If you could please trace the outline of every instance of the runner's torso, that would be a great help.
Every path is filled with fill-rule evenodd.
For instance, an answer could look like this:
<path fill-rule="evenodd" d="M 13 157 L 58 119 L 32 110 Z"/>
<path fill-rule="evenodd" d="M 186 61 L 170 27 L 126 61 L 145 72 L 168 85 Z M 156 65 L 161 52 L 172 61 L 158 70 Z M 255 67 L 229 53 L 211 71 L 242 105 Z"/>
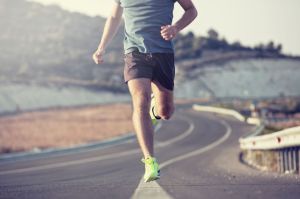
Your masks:
<path fill-rule="evenodd" d="M 162 38 L 160 34 L 161 26 L 166 25 L 172 24 L 174 4 L 174 0 L 114 0 L 117 2 L 123 7 L 123 14 L 125 22 L 125 26 L 124 45 L 125 54 L 137 50 L 143 53 L 173 53 L 173 45 L 171 41 L 167 41 Z"/>

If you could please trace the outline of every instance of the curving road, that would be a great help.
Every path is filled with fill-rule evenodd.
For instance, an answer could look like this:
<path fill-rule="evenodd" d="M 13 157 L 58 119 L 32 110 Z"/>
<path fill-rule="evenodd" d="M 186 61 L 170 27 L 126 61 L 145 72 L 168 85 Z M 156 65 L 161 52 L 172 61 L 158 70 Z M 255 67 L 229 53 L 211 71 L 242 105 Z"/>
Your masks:
<path fill-rule="evenodd" d="M 253 127 L 237 121 L 231 118 L 196 112 L 188 108 L 179 110 L 171 121 L 163 122 L 155 135 L 156 153 L 161 166 L 161 179 L 155 182 L 143 183 L 141 179 L 143 172 L 143 165 L 140 161 L 142 156 L 135 139 L 107 147 L 65 154 L 55 154 L 36 157 L 23 160 L 0 161 L 0 198 L 28 198 L 32 199 L 39 198 L 52 198 L 56 199 L 65 198 L 95 198 L 99 199 L 107 198 L 111 199 L 118 198 L 173 198 L 184 199 L 231 198 L 249 198 L 262 199 L 271 198 L 300 199 L 300 179 L 296 176 L 261 172 L 253 169 L 239 162 L 239 148 L 238 141 L 239 137 L 248 133 Z"/>

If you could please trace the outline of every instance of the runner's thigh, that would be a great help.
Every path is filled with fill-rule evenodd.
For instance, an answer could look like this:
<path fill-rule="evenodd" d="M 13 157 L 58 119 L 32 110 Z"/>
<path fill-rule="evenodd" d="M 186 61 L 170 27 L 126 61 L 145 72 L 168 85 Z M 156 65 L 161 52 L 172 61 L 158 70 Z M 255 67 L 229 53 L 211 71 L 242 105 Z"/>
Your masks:
<path fill-rule="evenodd" d="M 151 80 L 147 78 L 136 78 L 138 79 L 133 79 L 128 81 L 128 85 L 130 93 L 131 94 L 133 103 L 135 104 L 135 102 L 141 105 L 142 104 L 146 104 L 146 105 L 150 103 L 151 89 Z"/>

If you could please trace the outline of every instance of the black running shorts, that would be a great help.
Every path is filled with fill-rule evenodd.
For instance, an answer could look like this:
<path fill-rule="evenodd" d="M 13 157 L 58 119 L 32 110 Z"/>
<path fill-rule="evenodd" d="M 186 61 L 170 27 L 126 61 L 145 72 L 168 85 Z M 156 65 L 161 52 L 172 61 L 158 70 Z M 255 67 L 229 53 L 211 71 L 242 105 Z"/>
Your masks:
<path fill-rule="evenodd" d="M 154 81 L 158 82 L 164 87 L 169 90 L 173 90 L 174 88 L 175 67 L 174 64 L 174 53 L 141 53 L 137 51 L 134 51 L 126 54 L 125 56 L 124 79 L 126 83 L 132 79 L 143 78 L 148 78 Z"/>

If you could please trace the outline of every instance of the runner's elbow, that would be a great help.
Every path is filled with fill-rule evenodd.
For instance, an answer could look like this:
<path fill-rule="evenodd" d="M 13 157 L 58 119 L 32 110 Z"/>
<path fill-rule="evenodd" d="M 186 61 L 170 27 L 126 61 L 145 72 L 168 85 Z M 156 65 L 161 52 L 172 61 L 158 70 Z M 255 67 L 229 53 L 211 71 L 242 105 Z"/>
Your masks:
<path fill-rule="evenodd" d="M 194 19 L 198 16 L 198 12 L 196 8 L 194 6 L 191 11 L 192 15 L 193 20 Z"/>

